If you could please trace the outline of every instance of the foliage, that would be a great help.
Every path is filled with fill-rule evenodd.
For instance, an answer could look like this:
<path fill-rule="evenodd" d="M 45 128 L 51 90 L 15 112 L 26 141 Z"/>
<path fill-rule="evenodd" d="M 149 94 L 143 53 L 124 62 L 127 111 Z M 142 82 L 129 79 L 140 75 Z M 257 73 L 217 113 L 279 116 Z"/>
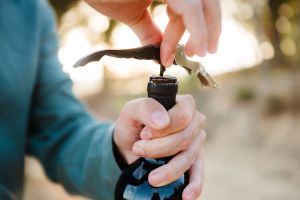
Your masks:
<path fill-rule="evenodd" d="M 276 94 L 271 94 L 267 99 L 265 109 L 266 114 L 273 115 L 279 114 L 286 110 L 288 108 L 288 104 L 287 100 L 283 97 Z"/>
<path fill-rule="evenodd" d="M 60 25 L 62 21 L 63 15 L 70 9 L 74 7 L 78 4 L 79 0 L 62 0 L 64 1 L 58 0 L 49 0 L 50 3 L 53 7 L 55 11 L 57 18 L 58 24 Z M 118 22 L 113 19 L 109 19 L 109 24 L 108 28 L 103 34 L 104 38 L 103 39 L 109 44 L 111 44 L 112 43 L 111 38 L 113 31 L 116 27 L 118 24 Z M 150 7 L 150 11 L 152 12 L 156 6 L 161 4 L 162 2 L 158 0 L 154 0 L 151 5 Z"/>
<path fill-rule="evenodd" d="M 300 44 L 299 42 L 300 30 L 299 26 L 300 22 L 300 0 L 263 0 L 265 1 L 257 0 L 253 1 L 239 0 L 234 1 L 239 5 L 239 9 L 236 14 L 236 18 L 241 22 L 251 27 L 252 30 L 256 36 L 260 44 L 263 44 L 265 42 L 270 42 L 274 50 L 274 55 L 272 61 L 273 65 L 278 66 L 297 66 L 297 63 L 299 63 L 300 53 Z"/>
<path fill-rule="evenodd" d="M 236 97 L 238 101 L 243 102 L 249 102 L 255 99 L 256 97 L 256 92 L 254 88 L 252 87 L 242 87 L 238 88 L 238 89 L 236 93 Z"/>
<path fill-rule="evenodd" d="M 58 21 L 60 22 L 61 19 L 64 13 L 71 8 L 76 5 L 79 1 L 80 0 L 49 0 L 50 3 L 53 7 L 56 13 Z"/>

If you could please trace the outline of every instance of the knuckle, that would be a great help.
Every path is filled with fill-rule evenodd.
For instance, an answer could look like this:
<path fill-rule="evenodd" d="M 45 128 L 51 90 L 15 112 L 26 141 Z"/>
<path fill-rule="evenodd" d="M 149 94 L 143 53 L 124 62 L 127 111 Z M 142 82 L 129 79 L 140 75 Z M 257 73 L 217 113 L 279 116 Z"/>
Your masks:
<path fill-rule="evenodd" d="M 188 139 L 182 139 L 180 142 L 178 147 L 179 151 L 181 150 L 185 150 L 189 145 L 190 144 L 190 140 Z"/>
<path fill-rule="evenodd" d="M 203 128 L 205 123 L 206 123 L 206 116 L 203 114 L 197 111 L 196 114 L 197 119 L 198 117 L 199 127 L 201 130 Z"/>
<path fill-rule="evenodd" d="M 154 146 L 152 144 L 148 144 L 146 141 L 143 145 L 143 153 L 144 155 L 142 156 L 149 158 L 154 158 L 155 156 L 155 151 L 154 153 L 153 148 L 150 147 Z"/>
<path fill-rule="evenodd" d="M 180 138 L 179 148 L 182 150 L 186 149 L 190 144 L 192 141 L 192 137 L 190 136 L 194 133 L 192 131 L 188 131 L 187 133 L 182 135 L 181 140 Z"/>
<path fill-rule="evenodd" d="M 196 159 L 196 155 L 194 153 L 188 152 L 187 152 L 185 157 L 186 161 L 186 162 L 189 166 L 193 165 Z"/>
<path fill-rule="evenodd" d="M 123 108 L 123 111 L 128 112 L 132 112 L 133 109 L 131 108 L 135 108 L 138 107 L 138 110 L 141 106 L 142 104 L 143 106 L 143 102 L 147 99 L 145 98 L 140 98 L 138 99 L 132 100 L 126 103 Z"/>
<path fill-rule="evenodd" d="M 173 181 L 177 176 L 175 175 L 179 173 L 176 167 L 166 166 L 166 168 L 165 172 L 166 178 L 168 181 Z"/>
<path fill-rule="evenodd" d="M 132 109 L 132 107 L 136 105 L 136 101 L 130 101 L 128 102 L 124 105 L 120 114 L 120 117 L 123 118 L 127 118 L 131 115 Z"/>
<path fill-rule="evenodd" d="M 188 5 L 187 3 L 187 9 L 188 7 L 190 11 L 193 10 L 193 11 L 197 11 L 202 9 L 202 5 L 201 1 L 195 0 L 191 0 L 187 1 Z"/>
<path fill-rule="evenodd" d="M 169 153 L 167 152 L 171 152 L 171 148 L 170 150 L 162 147 L 163 148 L 157 149 L 157 144 L 150 142 L 149 143 L 145 143 L 144 147 L 143 148 L 143 153 L 144 153 L 143 157 L 152 158 L 152 159 L 164 157 Z"/>
<path fill-rule="evenodd" d="M 146 147 L 143 149 L 144 154 L 143 157 L 155 159 L 154 158 L 162 157 L 160 155 L 156 155 L 155 152 L 154 152 L 150 149 Z"/>
<path fill-rule="evenodd" d="M 129 110 L 130 110 L 130 108 L 136 104 L 136 100 L 132 100 L 134 101 L 130 101 L 125 104 L 122 111 L 126 111 L 125 112 Z"/>
<path fill-rule="evenodd" d="M 176 51 L 176 45 L 175 45 L 169 41 L 171 41 L 170 39 L 172 38 L 167 38 L 163 40 L 161 45 L 161 49 L 165 52 L 170 53 L 168 52 L 172 52 L 172 53 Z"/>
<path fill-rule="evenodd" d="M 198 36 L 194 38 L 194 40 L 198 39 L 196 44 L 195 42 L 195 45 L 203 45 L 203 42 L 207 42 L 208 38 L 208 27 L 204 24 L 202 24 L 201 31 L 199 31 L 199 35 Z"/>
<path fill-rule="evenodd" d="M 141 101 L 140 104 L 140 109 L 144 110 L 144 109 L 149 107 L 149 105 L 153 105 L 157 103 L 154 99 L 150 98 L 141 98 L 140 101 Z"/>
<path fill-rule="evenodd" d="M 201 195 L 202 191 L 202 188 L 200 183 L 199 186 L 195 188 L 193 192 L 194 192 L 195 196 L 198 197 Z"/>
<path fill-rule="evenodd" d="M 195 99 L 191 94 L 188 94 L 184 95 L 184 97 L 186 100 L 188 102 L 193 105 L 195 105 L 196 104 Z"/>
<path fill-rule="evenodd" d="M 192 117 L 190 113 L 186 110 L 183 109 L 178 112 L 176 114 L 177 123 L 178 123 L 184 126 L 188 125 L 190 122 Z"/>
<path fill-rule="evenodd" d="M 196 112 L 200 115 L 199 116 L 203 122 L 206 122 L 206 115 L 202 114 L 204 113 Z"/>
<path fill-rule="evenodd" d="M 206 139 L 207 135 L 206 131 L 201 131 L 200 134 L 200 140 L 202 144 Z"/>
<path fill-rule="evenodd" d="M 137 111 L 138 114 L 142 116 L 140 117 L 147 118 L 148 118 L 154 110 L 155 111 L 163 111 L 163 106 L 158 103 L 155 99 L 149 98 L 142 98 L 137 106 L 138 106 Z"/>
<path fill-rule="evenodd" d="M 214 33 L 212 34 L 212 38 L 219 38 L 220 34 L 221 36 L 222 29 L 222 25 L 219 23 L 215 23 L 212 27 L 210 31 L 210 32 Z"/>
<path fill-rule="evenodd" d="M 208 34 L 206 29 L 205 28 L 202 32 L 202 37 L 199 37 L 200 39 L 199 38 L 200 42 L 204 43 L 202 42 L 207 42 L 208 40 Z M 202 44 L 201 45 L 202 47 Z"/>
<path fill-rule="evenodd" d="M 189 143 L 187 139 L 182 139 L 179 144 L 178 147 L 178 151 L 183 150 L 187 148 Z"/>
<path fill-rule="evenodd" d="M 205 41 L 206 43 L 208 39 L 208 34 L 207 30 L 208 31 L 206 26 L 204 25 L 206 24 L 202 24 L 199 31 L 198 30 L 197 34 L 191 35 L 191 38 L 192 46 L 197 47 L 201 47 Z"/>
<path fill-rule="evenodd" d="M 191 13 L 192 10 L 192 12 L 196 12 L 197 8 L 196 10 L 194 3 L 195 4 L 194 2 L 190 1 L 189 2 L 186 6 L 187 7 L 185 7 L 187 11 L 188 9 Z"/>

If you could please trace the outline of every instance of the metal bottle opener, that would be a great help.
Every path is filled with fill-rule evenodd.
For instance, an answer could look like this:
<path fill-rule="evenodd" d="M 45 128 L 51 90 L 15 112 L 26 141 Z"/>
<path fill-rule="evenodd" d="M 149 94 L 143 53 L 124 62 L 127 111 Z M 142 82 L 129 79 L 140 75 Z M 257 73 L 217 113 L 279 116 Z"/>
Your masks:
<path fill-rule="evenodd" d="M 143 60 L 155 60 L 161 65 L 160 70 L 160 76 L 163 76 L 165 69 L 161 62 L 160 57 L 160 45 L 156 45 L 158 46 L 152 45 L 142 47 L 130 49 L 114 50 L 108 50 L 98 51 L 85 56 L 75 63 L 73 67 L 78 67 L 83 66 L 90 62 L 99 61 L 104 55 L 120 58 L 133 58 Z M 195 74 L 200 81 L 203 87 L 220 88 L 219 84 L 209 75 L 203 66 L 200 62 L 191 61 L 187 59 L 186 55 L 184 53 L 184 45 L 178 44 L 176 54 L 173 64 L 181 66 L 188 71 L 189 74 Z"/>
<path fill-rule="evenodd" d="M 183 67 L 191 74 L 191 73 L 196 75 L 200 81 L 203 87 L 204 86 L 205 87 L 220 88 L 219 84 L 214 80 L 210 74 L 208 74 L 203 65 L 199 62 L 192 61 L 188 60 L 184 52 L 184 45 L 180 45 L 180 43 L 177 47 L 177 51 L 176 51 L 174 63 Z"/>

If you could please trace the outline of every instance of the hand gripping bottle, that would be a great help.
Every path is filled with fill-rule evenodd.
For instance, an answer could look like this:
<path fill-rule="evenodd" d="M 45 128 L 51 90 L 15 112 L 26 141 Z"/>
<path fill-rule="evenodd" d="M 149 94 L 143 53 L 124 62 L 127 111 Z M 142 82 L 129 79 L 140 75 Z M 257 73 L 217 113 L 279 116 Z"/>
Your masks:
<path fill-rule="evenodd" d="M 124 170 L 118 181 L 115 191 L 115 200 L 182 200 L 182 192 L 184 188 L 188 183 L 188 179 L 186 174 L 181 176 L 180 178 L 169 184 L 161 187 L 152 187 L 148 181 L 148 176 L 151 171 L 167 163 L 171 158 L 171 157 L 154 159 L 146 158 L 141 157 Z M 167 110 L 173 107 L 176 103 L 176 96 L 178 88 L 178 83 L 176 77 L 166 76 L 152 76 L 149 80 L 147 89 L 148 97 L 154 99 L 164 106 L 165 109 Z"/>
<path fill-rule="evenodd" d="M 161 187 L 154 187 L 149 184 L 148 180 L 148 176 L 151 171 L 167 163 L 172 157 L 153 159 L 141 157 L 127 167 L 123 172 L 119 179 L 115 189 L 115 200 L 181 200 L 184 187 L 188 184 L 188 178 L 187 174 L 182 175 L 180 178 L 169 184 Z M 160 71 L 160 76 L 152 76 L 149 80 L 147 89 L 148 97 L 154 99 L 164 106 L 167 111 L 176 104 L 176 96 L 178 88 L 178 83 L 176 77 L 167 76 L 163 76 L 165 68 L 161 65 Z M 92 61 L 99 61 L 104 55 L 122 58 L 130 58 L 151 60 L 155 60 L 161 64 L 160 57 L 160 46 L 148 45 L 150 46 L 141 47 L 132 49 L 114 50 L 104 50 L 92 53 L 82 58 L 74 64 L 75 67 L 83 66 Z M 198 62 L 188 60 L 184 53 L 184 45 L 178 45 L 174 62 L 173 64 L 181 66 L 189 72 L 187 73 L 192 73 L 196 75 L 202 84 L 203 86 L 217 88 L 219 86 L 212 77 L 208 74 L 203 66 Z"/>

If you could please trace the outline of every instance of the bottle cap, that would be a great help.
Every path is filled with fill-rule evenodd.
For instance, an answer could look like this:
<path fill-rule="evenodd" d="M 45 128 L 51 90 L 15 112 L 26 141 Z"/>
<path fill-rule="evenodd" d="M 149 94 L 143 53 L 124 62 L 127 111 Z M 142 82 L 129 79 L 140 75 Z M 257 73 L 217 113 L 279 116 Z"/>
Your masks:
<path fill-rule="evenodd" d="M 178 84 L 177 79 L 176 77 L 168 76 L 151 76 L 149 79 L 147 90 L 147 92 L 153 94 L 172 95 L 176 95 L 176 94 L 178 90 Z"/>

